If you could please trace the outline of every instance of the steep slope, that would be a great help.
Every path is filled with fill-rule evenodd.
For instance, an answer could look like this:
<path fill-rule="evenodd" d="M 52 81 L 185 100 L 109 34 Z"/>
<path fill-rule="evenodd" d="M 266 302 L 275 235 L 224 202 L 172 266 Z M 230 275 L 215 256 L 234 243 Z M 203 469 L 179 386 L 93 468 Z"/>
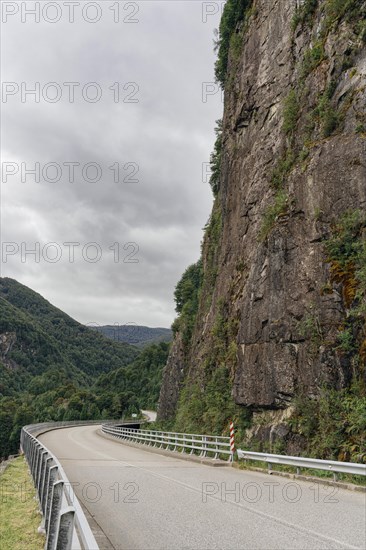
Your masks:
<path fill-rule="evenodd" d="M 88 375 L 98 375 L 128 364 L 138 355 L 137 350 L 131 346 L 114 342 L 77 322 L 51 304 L 40 295 L 14 280 L 3 277 L 0 281 L 0 342 L 2 342 L 2 363 L 9 372 L 9 368 L 15 377 L 21 372 L 23 380 L 26 373 L 33 376 L 37 374 L 41 374 L 50 367 L 63 368 L 70 374 L 74 375 L 77 380 L 86 380 Z"/>
<path fill-rule="evenodd" d="M 289 452 L 303 448 L 319 426 L 321 404 L 355 397 L 354 408 L 364 397 L 366 362 L 365 324 L 366 298 L 366 125 L 365 102 L 366 78 L 366 1 L 308 0 L 292 3 L 285 0 L 227 0 L 220 28 L 217 76 L 225 89 L 224 119 L 217 129 L 218 139 L 212 159 L 213 172 L 211 182 L 215 197 L 212 214 L 207 226 L 202 249 L 202 276 L 198 290 L 199 304 L 186 321 L 180 312 L 175 338 L 164 374 L 159 406 L 159 420 L 175 418 L 178 428 L 224 429 L 228 418 L 234 416 L 244 435 L 272 448 L 275 441 Z M 307 432 L 302 423 L 306 415 L 315 419 Z M 186 322 L 195 327 L 187 339 Z M 331 449 L 323 454 L 337 453 L 337 441 Z M 357 438 L 354 452 L 360 452 L 360 442 Z M 355 429 L 358 434 L 366 424 L 360 423 Z"/>
<path fill-rule="evenodd" d="M 127 374 L 123 371 L 140 355 L 137 349 L 131 346 L 112 341 L 78 323 L 30 289 L 11 279 L 0 279 L 0 459 L 18 451 L 20 429 L 25 424 L 37 421 L 118 418 L 129 412 L 138 412 L 139 407 L 133 387 L 126 391 L 111 387 L 108 392 L 94 386 L 97 377 L 104 373 L 110 373 L 114 368 L 128 388 Z M 138 364 L 135 371 L 132 367 L 128 375 L 138 377 Z"/>
<path fill-rule="evenodd" d="M 51 368 L 65 372 L 68 376 L 73 377 L 76 382 L 86 383 L 89 377 L 77 367 L 68 360 L 67 356 L 62 353 L 62 349 L 58 341 L 47 333 L 34 318 L 0 297 L 0 372 L 1 376 L 0 389 L 0 395 L 7 395 L 24 390 L 35 375 L 41 375 Z"/>
<path fill-rule="evenodd" d="M 163 342 L 147 346 L 141 353 L 133 346 L 113 341 L 78 323 L 30 289 L 11 279 L 0 279 L 0 423 L 2 427 L 0 434 L 0 459 L 18 451 L 19 431 L 23 425 L 38 421 L 119 418 L 127 414 L 139 412 L 140 408 L 156 408 L 160 389 L 163 368 L 166 362 L 170 344 Z"/>

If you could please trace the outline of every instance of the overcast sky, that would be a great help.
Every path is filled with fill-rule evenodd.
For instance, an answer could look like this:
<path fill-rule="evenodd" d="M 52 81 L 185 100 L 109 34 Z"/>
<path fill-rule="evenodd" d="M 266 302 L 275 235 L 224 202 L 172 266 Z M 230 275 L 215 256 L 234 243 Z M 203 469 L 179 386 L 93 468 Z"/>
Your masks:
<path fill-rule="evenodd" d="M 1 219 L 2 247 L 1 275 L 14 278 L 38 292 L 55 305 L 82 323 L 117 324 L 133 323 L 169 327 L 175 316 L 173 294 L 176 283 L 187 266 L 198 259 L 203 228 L 209 216 L 212 200 L 209 184 L 202 176 L 202 164 L 207 162 L 213 147 L 215 122 L 222 114 L 221 95 L 212 83 L 214 78 L 213 30 L 218 27 L 221 3 L 196 1 L 84 2 L 39 2 L 39 15 L 24 11 L 37 9 L 36 2 L 2 2 L 2 215 Z M 202 97 L 203 87 L 210 95 Z"/>

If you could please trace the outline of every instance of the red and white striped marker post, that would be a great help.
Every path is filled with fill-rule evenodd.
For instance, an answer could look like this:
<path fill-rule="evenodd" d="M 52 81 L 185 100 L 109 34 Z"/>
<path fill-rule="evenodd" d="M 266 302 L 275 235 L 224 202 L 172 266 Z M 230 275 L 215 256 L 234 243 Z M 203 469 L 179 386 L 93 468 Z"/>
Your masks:
<path fill-rule="evenodd" d="M 230 449 L 231 451 L 230 460 L 232 463 L 234 459 L 235 447 L 234 427 L 234 424 L 231 420 L 230 425 Z"/>

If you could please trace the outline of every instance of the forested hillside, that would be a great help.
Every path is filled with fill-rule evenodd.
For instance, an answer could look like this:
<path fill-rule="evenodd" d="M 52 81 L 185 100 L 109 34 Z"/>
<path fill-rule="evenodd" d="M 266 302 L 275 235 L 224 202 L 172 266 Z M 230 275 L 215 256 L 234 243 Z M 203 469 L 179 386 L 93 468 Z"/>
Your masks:
<path fill-rule="evenodd" d="M 0 421 L 2 429 L 0 436 L 0 457 L 17 452 L 20 428 L 25 424 L 38 421 L 119 418 L 123 415 L 139 411 L 140 407 L 153 407 L 157 404 L 162 370 L 168 353 L 168 344 L 164 343 L 154 345 L 140 353 L 135 347 L 110 340 L 97 332 L 80 324 L 52 305 L 40 295 L 14 280 L 5 278 L 0 280 Z"/>

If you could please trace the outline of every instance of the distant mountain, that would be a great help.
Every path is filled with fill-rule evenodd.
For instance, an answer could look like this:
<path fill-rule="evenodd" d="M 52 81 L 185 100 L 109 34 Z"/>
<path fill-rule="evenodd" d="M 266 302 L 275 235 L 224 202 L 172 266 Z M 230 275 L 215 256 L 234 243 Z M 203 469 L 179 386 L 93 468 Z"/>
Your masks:
<path fill-rule="evenodd" d="M 0 278 L 0 370 L 2 381 L 0 388 L 0 394 L 6 394 L 12 389 L 25 389 L 27 381 L 33 376 L 42 374 L 50 368 L 61 370 L 83 384 L 91 376 L 99 375 L 124 366 L 132 362 L 138 356 L 138 351 L 132 346 L 108 339 L 79 323 L 51 304 L 39 294 L 11 278 Z"/>
<path fill-rule="evenodd" d="M 162 342 L 155 343 L 142 351 L 127 343 L 106 337 L 102 334 L 77 322 L 32 290 L 12 279 L 0 277 L 0 459 L 17 452 L 19 444 L 19 434 L 22 426 L 33 422 L 117 418 L 133 413 L 138 413 L 141 408 L 156 408 L 159 394 L 162 374 L 169 351 L 169 344 Z M 145 345 L 152 334 L 155 341 L 169 331 L 162 329 L 137 330 L 131 325 L 127 331 L 133 343 L 141 343 L 143 333 Z"/>
<path fill-rule="evenodd" d="M 91 327 L 93 328 L 105 336 L 118 342 L 128 343 L 128 344 L 143 348 L 152 344 L 163 342 L 169 343 L 173 337 L 172 330 L 165 328 L 153 328 L 131 324 L 124 325 L 109 325 L 97 327 Z"/>

